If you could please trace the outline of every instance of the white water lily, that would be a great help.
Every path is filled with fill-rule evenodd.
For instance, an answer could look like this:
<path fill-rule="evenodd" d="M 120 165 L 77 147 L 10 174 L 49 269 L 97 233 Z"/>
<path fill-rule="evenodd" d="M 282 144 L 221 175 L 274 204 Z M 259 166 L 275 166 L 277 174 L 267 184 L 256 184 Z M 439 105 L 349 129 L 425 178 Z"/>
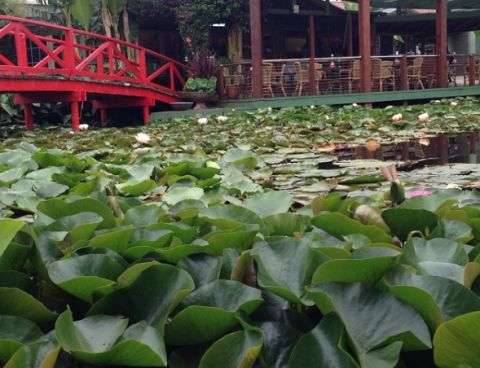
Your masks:
<path fill-rule="evenodd" d="M 135 136 L 136 141 L 141 144 L 147 144 L 149 143 L 151 139 L 149 135 L 144 133 L 140 133 L 142 132 L 138 133 Z"/>
<path fill-rule="evenodd" d="M 311 105 L 310 107 L 311 109 L 315 109 L 315 105 Z"/>
<path fill-rule="evenodd" d="M 463 189 L 457 184 L 451 183 L 447 185 L 446 188 L 449 189 Z"/>
<path fill-rule="evenodd" d="M 392 121 L 397 122 L 402 120 L 403 119 L 403 115 L 400 113 L 396 114 L 392 116 Z"/>
<path fill-rule="evenodd" d="M 79 126 L 79 130 L 82 131 L 88 130 L 89 129 L 89 125 L 87 124 L 80 124 Z"/>
<path fill-rule="evenodd" d="M 197 120 L 198 124 L 202 125 L 206 125 L 208 122 L 208 118 L 200 118 Z"/>
<path fill-rule="evenodd" d="M 389 105 L 385 107 L 385 110 L 388 110 L 393 108 L 395 106 L 391 105 Z"/>
<path fill-rule="evenodd" d="M 458 106 L 458 102 L 454 101 L 453 101 L 449 104 L 453 107 L 454 107 Z"/>
<path fill-rule="evenodd" d="M 439 100 L 435 100 L 434 102 L 435 104 L 439 104 L 442 102 Z"/>
<path fill-rule="evenodd" d="M 219 116 L 218 115 L 217 120 L 219 123 L 223 123 L 227 121 L 228 121 L 228 117 L 226 116 Z"/>
<path fill-rule="evenodd" d="M 352 106 L 353 107 L 357 107 L 360 106 L 356 103 L 353 103 Z"/>
<path fill-rule="evenodd" d="M 71 130 L 70 129 L 69 134 L 74 135 L 75 133 L 75 131 Z"/>
<path fill-rule="evenodd" d="M 429 114 L 427 113 L 423 113 L 418 116 L 418 120 L 423 123 L 424 123 L 428 122 L 429 118 Z"/>
<path fill-rule="evenodd" d="M 270 114 L 273 110 L 272 107 L 268 107 L 267 110 Z"/>
<path fill-rule="evenodd" d="M 237 110 L 234 108 L 232 108 L 231 111 L 233 113 Z"/>

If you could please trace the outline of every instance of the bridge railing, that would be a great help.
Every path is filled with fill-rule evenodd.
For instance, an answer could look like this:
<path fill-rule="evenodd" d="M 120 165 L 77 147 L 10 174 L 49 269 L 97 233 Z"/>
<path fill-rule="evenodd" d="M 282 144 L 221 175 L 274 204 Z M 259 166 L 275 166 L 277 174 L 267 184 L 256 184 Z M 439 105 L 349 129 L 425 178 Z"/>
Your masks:
<path fill-rule="evenodd" d="M 147 86 L 173 93 L 184 85 L 184 75 L 189 71 L 189 67 L 175 60 L 153 51 L 146 49 L 135 44 L 93 33 L 39 21 L 0 15 L 0 74 L 44 77 L 77 78 L 98 82 L 114 82 Z"/>

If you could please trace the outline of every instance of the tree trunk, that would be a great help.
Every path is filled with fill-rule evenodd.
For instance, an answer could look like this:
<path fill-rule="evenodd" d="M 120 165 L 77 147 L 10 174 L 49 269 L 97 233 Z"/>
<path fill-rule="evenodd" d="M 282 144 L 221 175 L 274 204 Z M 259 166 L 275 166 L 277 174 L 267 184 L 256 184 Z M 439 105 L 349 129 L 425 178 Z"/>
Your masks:
<path fill-rule="evenodd" d="M 243 34 L 241 29 L 239 25 L 233 24 L 228 30 L 228 49 L 227 51 L 229 60 L 239 59 L 243 59 L 243 50 L 242 52 L 243 44 Z"/>

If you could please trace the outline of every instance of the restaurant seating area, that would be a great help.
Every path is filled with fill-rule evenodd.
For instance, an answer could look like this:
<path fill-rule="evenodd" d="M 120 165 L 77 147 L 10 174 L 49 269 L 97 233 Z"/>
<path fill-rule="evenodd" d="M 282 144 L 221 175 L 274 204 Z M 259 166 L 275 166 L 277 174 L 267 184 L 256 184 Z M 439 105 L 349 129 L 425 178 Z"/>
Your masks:
<path fill-rule="evenodd" d="M 330 57 L 328 58 L 315 58 L 313 78 L 313 85 L 310 84 L 310 69 L 311 61 L 307 59 L 276 59 L 264 60 L 262 64 L 262 84 L 263 98 L 272 98 L 298 96 L 343 94 L 360 92 L 360 57 Z M 437 87 L 437 55 L 387 55 L 383 56 L 372 56 L 372 92 L 382 92 L 407 90 L 430 89 Z M 480 81 L 480 56 L 472 55 L 453 55 L 448 55 L 448 87 L 457 87 L 478 85 Z M 228 99 L 226 91 L 229 86 L 234 85 L 239 88 L 238 98 L 248 99 L 252 97 L 252 65 L 249 60 L 221 66 L 224 72 L 220 75 L 225 79 L 219 84 L 225 87 L 220 95 L 220 99 Z M 474 81 L 471 82 L 470 64 L 474 66 Z"/>

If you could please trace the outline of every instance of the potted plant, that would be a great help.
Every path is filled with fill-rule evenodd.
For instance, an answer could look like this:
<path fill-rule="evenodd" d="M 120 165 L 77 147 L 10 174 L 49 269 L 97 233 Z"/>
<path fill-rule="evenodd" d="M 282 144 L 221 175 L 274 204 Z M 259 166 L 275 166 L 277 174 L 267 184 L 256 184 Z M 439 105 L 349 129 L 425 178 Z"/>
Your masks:
<path fill-rule="evenodd" d="M 190 76 L 185 83 L 183 91 L 181 95 L 183 99 L 195 102 L 195 109 L 207 108 L 206 107 L 205 103 L 211 100 L 215 96 L 217 83 L 216 68 L 217 67 L 215 57 L 210 54 L 207 49 L 203 49 L 193 54 L 192 60 L 190 64 L 192 68 L 192 71 Z"/>

